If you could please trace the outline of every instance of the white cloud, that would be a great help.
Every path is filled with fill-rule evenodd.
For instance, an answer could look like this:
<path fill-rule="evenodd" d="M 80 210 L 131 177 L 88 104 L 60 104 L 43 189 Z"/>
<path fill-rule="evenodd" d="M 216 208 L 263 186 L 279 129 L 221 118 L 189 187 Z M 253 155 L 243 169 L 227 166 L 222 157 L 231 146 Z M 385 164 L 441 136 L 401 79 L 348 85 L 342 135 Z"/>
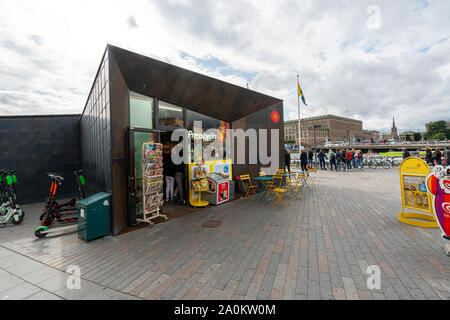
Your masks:
<path fill-rule="evenodd" d="M 450 53 L 450 1 L 405 0 L 351 1 L 312 0 L 302 1 L 238 0 L 220 1 L 159 0 L 149 1 L 58 1 L 54 0 L 26 1 L 0 0 L 0 114 L 81 113 L 105 46 L 109 43 L 243 86 L 248 82 L 253 90 L 269 94 L 284 100 L 287 120 L 297 116 L 296 75 L 300 74 L 303 88 L 309 107 L 302 107 L 302 116 L 312 116 L 329 113 L 362 119 L 368 129 L 388 128 L 395 114 L 397 125 L 402 129 L 422 129 L 425 123 L 433 120 L 450 119 L 450 82 L 448 57 Z M 380 29 L 367 29 L 368 14 L 367 8 L 373 4 L 380 9 Z"/>

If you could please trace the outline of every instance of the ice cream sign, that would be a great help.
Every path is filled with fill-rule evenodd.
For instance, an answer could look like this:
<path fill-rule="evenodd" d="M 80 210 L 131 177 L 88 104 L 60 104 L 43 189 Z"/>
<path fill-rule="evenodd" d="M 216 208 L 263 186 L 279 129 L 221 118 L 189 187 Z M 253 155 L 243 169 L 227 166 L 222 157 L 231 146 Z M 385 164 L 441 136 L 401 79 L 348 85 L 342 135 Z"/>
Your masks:
<path fill-rule="evenodd" d="M 436 219 L 443 234 L 443 237 L 450 241 L 450 167 L 436 166 L 432 171 L 432 173 L 428 176 L 427 180 L 427 184 L 428 192 L 433 195 L 433 199 L 432 204 Z"/>

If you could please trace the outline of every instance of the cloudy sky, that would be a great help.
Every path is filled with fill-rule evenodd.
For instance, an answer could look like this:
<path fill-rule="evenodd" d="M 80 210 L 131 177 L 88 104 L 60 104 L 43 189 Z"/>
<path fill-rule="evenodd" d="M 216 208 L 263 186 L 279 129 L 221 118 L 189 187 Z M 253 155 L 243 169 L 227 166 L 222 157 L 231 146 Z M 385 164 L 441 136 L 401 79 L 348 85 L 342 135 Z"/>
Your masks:
<path fill-rule="evenodd" d="M 302 85 L 309 107 L 302 107 L 302 117 L 332 114 L 362 119 L 366 129 L 389 129 L 394 115 L 399 129 L 423 129 L 426 122 L 436 120 L 450 120 L 450 0 L 337 0 L 274 1 L 270 0 L 227 1 L 205 0 L 152 0 L 144 1 L 78 0 L 32 1 L 0 0 L 0 115 L 71 113 L 81 113 L 106 44 L 112 44 L 245 87 L 249 82 L 251 89 L 285 100 L 285 120 L 295 119 L 297 115 L 296 75 L 300 74 Z"/>

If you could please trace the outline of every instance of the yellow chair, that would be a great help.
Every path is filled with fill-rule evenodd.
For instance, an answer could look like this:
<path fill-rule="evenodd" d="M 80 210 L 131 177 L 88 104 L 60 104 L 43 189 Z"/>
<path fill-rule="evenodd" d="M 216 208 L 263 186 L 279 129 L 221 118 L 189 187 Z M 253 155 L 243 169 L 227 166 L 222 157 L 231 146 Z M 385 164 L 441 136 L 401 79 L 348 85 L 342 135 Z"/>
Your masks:
<path fill-rule="evenodd" d="M 284 174 L 285 172 L 285 170 L 283 169 L 279 169 L 277 172 L 277 174 Z"/>
<path fill-rule="evenodd" d="M 299 174 L 296 176 L 294 176 L 290 178 L 288 185 L 289 192 L 297 199 L 299 200 L 304 197 L 303 192 L 303 188 L 305 184 L 306 178 L 306 174 Z"/>
<path fill-rule="evenodd" d="M 317 172 L 319 171 L 315 168 L 311 168 L 308 170 L 309 178 L 313 187 L 315 186 L 315 182 L 317 177 Z"/>
<path fill-rule="evenodd" d="M 283 185 L 284 176 L 281 174 L 276 174 L 272 176 L 274 177 L 274 179 L 272 189 L 273 194 L 274 192 L 274 197 L 272 198 L 273 204 L 273 206 L 275 206 L 279 203 L 280 203 L 286 208 L 289 204 L 288 199 L 287 201 L 286 195 L 288 191 L 287 187 Z"/>
<path fill-rule="evenodd" d="M 240 180 L 244 189 L 246 193 L 244 197 L 244 199 L 252 199 L 253 196 L 257 194 L 257 186 L 253 184 L 251 180 L 250 175 L 241 175 L 240 178 Z"/>
<path fill-rule="evenodd" d="M 262 177 L 266 176 L 265 172 L 261 172 L 260 171 L 259 176 Z"/>

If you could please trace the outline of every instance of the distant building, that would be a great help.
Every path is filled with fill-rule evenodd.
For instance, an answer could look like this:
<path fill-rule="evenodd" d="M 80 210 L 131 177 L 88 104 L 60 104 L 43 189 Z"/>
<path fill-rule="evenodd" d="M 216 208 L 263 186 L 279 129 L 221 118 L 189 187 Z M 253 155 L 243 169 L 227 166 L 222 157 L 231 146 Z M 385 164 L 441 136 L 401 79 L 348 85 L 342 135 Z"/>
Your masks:
<path fill-rule="evenodd" d="M 376 141 L 380 140 L 380 132 L 375 130 L 363 130 L 363 140 L 371 140 Z"/>
<path fill-rule="evenodd" d="M 363 121 L 348 118 L 331 115 L 325 115 L 323 116 L 301 119 L 302 137 L 302 141 L 301 145 L 308 147 L 323 144 L 328 141 L 342 141 L 346 142 L 361 141 L 363 138 Z M 290 121 L 285 121 L 285 142 L 298 144 L 298 120 L 292 120 Z"/>
<path fill-rule="evenodd" d="M 412 132 L 405 132 L 401 134 L 400 133 L 399 140 L 401 141 L 414 141 L 414 134 L 416 133 Z M 408 140 L 408 135 L 410 139 Z"/>
<path fill-rule="evenodd" d="M 391 138 L 389 139 L 394 139 L 396 141 L 400 140 L 399 139 L 398 129 L 397 128 L 395 122 L 395 118 L 393 118 L 393 124 L 391 130 Z"/>

